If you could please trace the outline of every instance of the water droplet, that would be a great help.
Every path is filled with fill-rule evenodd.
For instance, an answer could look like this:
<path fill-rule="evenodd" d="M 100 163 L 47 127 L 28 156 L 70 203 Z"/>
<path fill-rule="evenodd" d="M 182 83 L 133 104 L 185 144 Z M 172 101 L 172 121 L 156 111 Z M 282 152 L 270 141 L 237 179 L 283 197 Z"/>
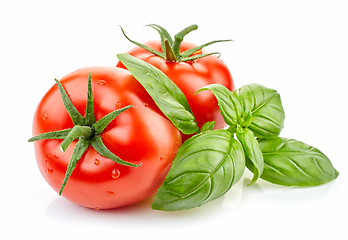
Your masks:
<path fill-rule="evenodd" d="M 49 168 L 47 171 L 50 176 L 53 172 L 53 169 Z"/>
<path fill-rule="evenodd" d="M 144 103 L 144 106 L 147 107 L 150 105 L 148 103 Z"/>
<path fill-rule="evenodd" d="M 160 161 L 163 161 L 164 160 L 164 156 L 161 156 L 160 159 Z"/>
<path fill-rule="evenodd" d="M 100 160 L 99 159 L 95 159 L 94 164 L 94 165 L 99 166 L 100 164 Z"/>
<path fill-rule="evenodd" d="M 118 109 L 119 108 L 121 107 L 121 103 L 120 102 L 116 102 L 115 105 Z"/>
<path fill-rule="evenodd" d="M 101 209 L 98 207 L 93 208 L 97 211 Z"/>
<path fill-rule="evenodd" d="M 106 193 L 110 196 L 114 196 L 116 194 L 112 191 L 106 191 Z"/>
<path fill-rule="evenodd" d="M 60 157 L 58 155 L 54 154 L 54 157 L 58 159 Z"/>
<path fill-rule="evenodd" d="M 46 111 L 44 111 L 42 119 L 45 120 L 49 119 L 48 118 L 48 115 Z"/>
<path fill-rule="evenodd" d="M 106 85 L 107 83 L 107 81 L 103 80 L 99 80 L 98 79 L 97 84 L 102 85 Z"/>
<path fill-rule="evenodd" d="M 113 168 L 112 173 L 111 175 L 113 179 L 115 179 L 119 178 L 120 174 L 120 171 L 118 169 L 114 169 Z"/>

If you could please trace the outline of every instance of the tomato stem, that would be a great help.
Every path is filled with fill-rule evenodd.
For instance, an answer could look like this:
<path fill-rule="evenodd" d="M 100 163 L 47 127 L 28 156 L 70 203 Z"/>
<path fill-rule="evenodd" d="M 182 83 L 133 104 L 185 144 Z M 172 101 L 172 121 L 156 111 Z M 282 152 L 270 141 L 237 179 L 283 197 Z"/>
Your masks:
<path fill-rule="evenodd" d="M 60 148 L 62 152 L 66 152 L 65 151 L 70 144 L 75 140 L 81 137 L 85 138 L 86 139 L 91 139 L 94 135 L 95 131 L 90 127 L 89 126 L 85 126 L 75 125 L 69 133 L 65 138 L 60 145 Z"/>
<path fill-rule="evenodd" d="M 169 43 L 168 39 L 165 39 L 164 42 L 164 50 L 166 58 L 166 61 L 169 62 L 176 62 L 177 60 L 177 58 L 173 51 L 173 50 L 170 44 Z"/>
<path fill-rule="evenodd" d="M 198 26 L 196 25 L 192 25 L 187 27 L 178 33 L 174 36 L 173 51 L 177 59 L 180 59 L 180 50 L 181 44 L 183 40 L 186 35 L 194 30 L 197 30 L 198 28 Z"/>

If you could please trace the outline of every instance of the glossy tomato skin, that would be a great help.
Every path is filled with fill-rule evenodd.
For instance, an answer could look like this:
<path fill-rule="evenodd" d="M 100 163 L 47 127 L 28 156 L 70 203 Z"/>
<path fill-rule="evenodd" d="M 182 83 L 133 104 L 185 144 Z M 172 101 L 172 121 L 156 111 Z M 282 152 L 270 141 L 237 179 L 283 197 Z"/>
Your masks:
<path fill-rule="evenodd" d="M 168 62 L 164 59 L 140 47 L 135 47 L 127 53 L 154 66 L 166 74 L 184 93 L 200 127 L 206 122 L 212 121 L 216 121 L 215 128 L 217 129 L 226 127 L 226 125 L 220 113 L 217 101 L 214 96 L 210 91 L 205 91 L 195 94 L 194 93 L 201 88 L 210 84 L 221 84 L 232 91 L 235 87 L 231 74 L 229 70 L 223 61 L 214 55 L 212 55 L 188 62 Z M 161 41 L 150 41 L 144 44 L 155 50 L 162 52 Z M 186 42 L 182 42 L 180 52 L 196 47 L 196 45 Z M 125 68 L 121 62 L 117 62 L 117 67 Z"/>
<path fill-rule="evenodd" d="M 117 109 L 130 105 L 135 106 L 122 113 L 110 123 L 101 135 L 106 147 L 116 155 L 126 161 L 137 164 L 142 163 L 140 167 L 130 167 L 121 165 L 101 156 L 90 146 L 80 159 L 65 187 L 62 196 L 82 206 L 99 209 L 107 209 L 125 206 L 138 202 L 152 195 L 162 183 L 171 165 L 172 160 L 181 144 L 181 135 L 171 122 L 162 116 L 146 92 L 127 70 L 111 67 L 91 67 L 78 70 L 64 77 L 61 82 L 78 111 L 83 115 L 85 114 L 86 102 L 88 73 L 91 72 L 95 115 L 97 120 Z M 72 143 L 64 153 L 60 151 L 59 145 L 63 140 L 41 140 L 35 142 L 35 150 L 38 167 L 46 180 L 55 191 L 59 192 L 76 141 Z M 37 135 L 42 133 L 72 128 L 73 124 L 63 104 L 57 85 L 54 85 L 46 94 L 40 102 L 34 115 L 33 128 L 33 134 Z"/>

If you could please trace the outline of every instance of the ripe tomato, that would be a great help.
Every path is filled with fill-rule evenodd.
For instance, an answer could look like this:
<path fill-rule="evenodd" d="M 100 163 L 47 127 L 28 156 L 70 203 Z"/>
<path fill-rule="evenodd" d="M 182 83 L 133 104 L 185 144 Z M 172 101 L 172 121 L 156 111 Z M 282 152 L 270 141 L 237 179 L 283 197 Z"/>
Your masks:
<path fill-rule="evenodd" d="M 195 94 L 195 92 L 201 88 L 210 84 L 219 84 L 223 85 L 232 91 L 234 88 L 234 83 L 230 71 L 221 59 L 213 55 L 206 56 L 192 61 L 183 62 L 177 61 L 169 61 L 146 50 L 138 46 L 129 51 L 129 54 L 146 62 L 154 66 L 163 72 L 182 90 L 186 97 L 193 113 L 196 118 L 199 128 L 206 122 L 215 121 L 215 127 L 216 129 L 225 127 L 226 125 L 220 113 L 217 101 L 213 94 L 210 92 L 202 92 Z M 162 52 L 162 42 L 153 40 L 143 44 L 157 51 Z M 180 53 L 197 46 L 187 42 L 182 42 L 180 48 Z M 121 62 L 117 62 L 117 67 L 125 68 Z M 204 54 L 207 52 L 197 52 L 193 54 Z"/>
<path fill-rule="evenodd" d="M 159 110 L 155 108 L 151 98 L 131 74 L 126 70 L 113 67 L 90 67 L 78 70 L 66 76 L 60 81 L 78 112 L 82 115 L 86 113 L 87 87 L 88 74 L 91 73 L 94 104 L 94 113 L 96 121 L 114 110 L 131 105 L 135 106 L 117 116 L 105 129 L 100 135 L 106 147 L 113 153 L 123 160 L 135 164 L 141 163 L 141 167 L 133 167 L 122 165 L 102 156 L 90 145 L 82 155 L 65 186 L 62 196 L 80 205 L 91 208 L 106 209 L 120 207 L 132 204 L 142 200 L 153 194 L 162 183 L 171 165 L 172 160 L 181 144 L 181 135 L 171 122 L 159 114 Z M 58 192 L 61 187 L 72 153 L 77 141 L 73 141 L 64 153 L 60 149 L 61 139 L 46 139 L 35 141 L 35 151 L 38 166 L 43 176 L 52 188 Z M 34 115 L 33 128 L 34 135 L 75 127 L 63 103 L 58 87 L 54 85 L 46 94 L 40 102 Z"/>

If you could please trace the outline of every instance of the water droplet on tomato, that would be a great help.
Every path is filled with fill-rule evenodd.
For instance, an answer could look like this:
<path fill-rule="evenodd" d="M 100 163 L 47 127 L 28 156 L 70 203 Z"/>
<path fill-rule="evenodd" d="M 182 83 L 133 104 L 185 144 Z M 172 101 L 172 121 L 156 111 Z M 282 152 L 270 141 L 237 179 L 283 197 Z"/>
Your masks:
<path fill-rule="evenodd" d="M 53 171 L 53 169 L 49 168 L 47 171 L 49 175 L 52 175 Z"/>
<path fill-rule="evenodd" d="M 48 118 L 48 115 L 46 111 L 44 111 L 42 119 L 45 120 L 49 119 Z"/>
<path fill-rule="evenodd" d="M 144 103 L 144 106 L 147 107 L 150 105 L 148 103 Z"/>
<path fill-rule="evenodd" d="M 164 156 L 161 156 L 160 159 L 160 161 L 163 161 L 164 160 Z"/>
<path fill-rule="evenodd" d="M 60 157 L 58 155 L 54 154 L 54 157 L 58 159 Z"/>
<path fill-rule="evenodd" d="M 103 80 L 99 80 L 98 79 L 97 84 L 102 85 L 106 85 L 107 83 L 107 81 Z"/>
<path fill-rule="evenodd" d="M 110 196 L 114 196 L 116 194 L 112 191 L 106 191 L 106 193 Z"/>
<path fill-rule="evenodd" d="M 111 175 L 113 179 L 115 179 L 119 178 L 120 174 L 120 171 L 118 169 L 114 169 L 113 168 L 112 173 Z"/>
<path fill-rule="evenodd" d="M 116 102 L 115 105 L 118 109 L 119 108 L 121 107 L 121 103 L 120 102 Z"/>
<path fill-rule="evenodd" d="M 95 159 L 94 164 L 94 165 L 99 166 L 100 164 L 100 160 L 99 159 Z"/>

